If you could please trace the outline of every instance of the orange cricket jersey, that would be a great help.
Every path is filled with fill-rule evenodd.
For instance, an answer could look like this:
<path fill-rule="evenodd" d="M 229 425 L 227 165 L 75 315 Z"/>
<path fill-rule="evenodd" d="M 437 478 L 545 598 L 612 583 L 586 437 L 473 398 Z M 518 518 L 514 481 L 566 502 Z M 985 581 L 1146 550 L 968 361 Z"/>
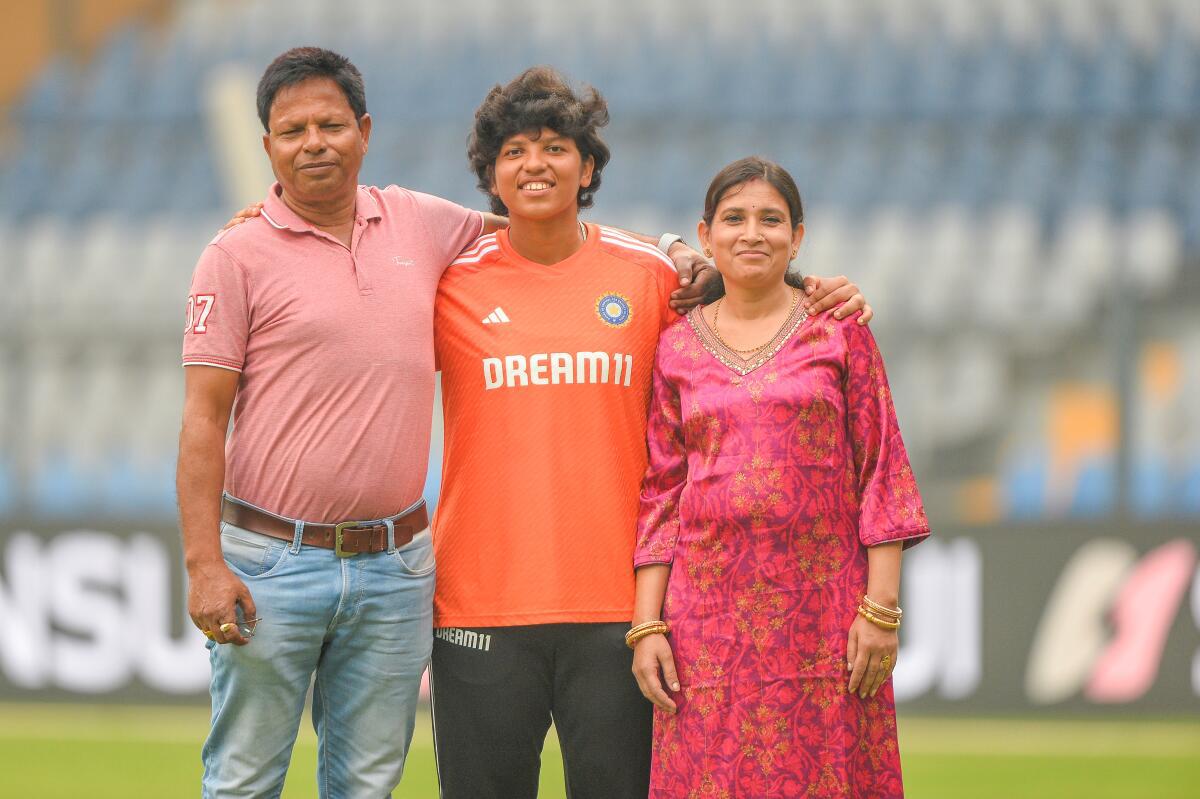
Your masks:
<path fill-rule="evenodd" d="M 670 261 L 656 249 L 609 228 L 588 225 L 585 245 L 569 258 L 551 267 L 529 261 L 512 249 L 505 230 L 480 239 L 450 266 L 440 282 L 435 313 L 435 342 L 442 375 L 445 441 L 441 494 L 433 525 L 437 566 L 435 626 L 506 626 L 571 622 L 629 621 L 632 612 L 634 587 L 632 563 L 641 479 L 646 467 L 645 429 L 654 355 L 661 328 L 676 318 L 666 303 L 678 280 Z"/>

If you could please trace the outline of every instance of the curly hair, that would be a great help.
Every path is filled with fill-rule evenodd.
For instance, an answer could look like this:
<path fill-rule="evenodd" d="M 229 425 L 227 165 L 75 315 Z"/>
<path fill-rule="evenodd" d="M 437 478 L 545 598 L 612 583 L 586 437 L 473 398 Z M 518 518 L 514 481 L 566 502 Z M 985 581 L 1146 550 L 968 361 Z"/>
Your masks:
<path fill-rule="evenodd" d="M 471 168 L 478 178 L 478 188 L 490 198 L 492 212 L 507 216 L 508 210 L 498 195 L 492 192 L 494 166 L 505 140 L 520 133 L 540 132 L 545 127 L 574 141 L 584 161 L 591 157 L 594 163 L 590 185 L 579 189 L 578 204 L 580 209 L 592 207 L 594 195 L 601 183 L 601 172 L 610 159 L 610 150 L 599 135 L 599 129 L 608 124 L 609 116 L 606 100 L 593 87 L 585 87 L 582 97 L 574 91 L 560 73 L 548 66 L 538 66 L 526 70 L 505 86 L 495 85 L 476 111 L 474 127 L 468 139 L 468 157 Z"/>

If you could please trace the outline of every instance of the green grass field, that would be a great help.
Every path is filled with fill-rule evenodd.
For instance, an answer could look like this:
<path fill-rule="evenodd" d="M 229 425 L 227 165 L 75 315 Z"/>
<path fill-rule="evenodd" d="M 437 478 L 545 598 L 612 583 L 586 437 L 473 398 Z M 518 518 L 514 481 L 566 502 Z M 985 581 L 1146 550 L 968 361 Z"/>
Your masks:
<path fill-rule="evenodd" d="M 908 797 L 921 799 L 1192 799 L 1200 782 L 1200 721 L 1140 722 L 1102 721 L 956 720 L 902 717 L 899 722 Z M 192 708 L 0 705 L 0 795 L 17 799 L 50 799 L 84 797 L 91 799 L 161 799 L 198 796 L 199 746 L 206 729 L 206 711 Z M 437 797 L 429 716 L 421 715 L 406 773 L 396 797 Z M 284 795 L 288 799 L 315 798 L 315 738 L 308 727 L 301 731 Z M 551 738 L 546 747 L 541 797 L 563 798 L 562 769 L 556 742 Z"/>

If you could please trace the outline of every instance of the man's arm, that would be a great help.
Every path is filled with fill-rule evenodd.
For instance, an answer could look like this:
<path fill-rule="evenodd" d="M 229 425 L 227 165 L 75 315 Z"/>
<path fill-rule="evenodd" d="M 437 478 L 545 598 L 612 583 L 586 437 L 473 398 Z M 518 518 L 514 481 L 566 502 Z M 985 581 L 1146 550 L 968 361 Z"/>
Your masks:
<path fill-rule="evenodd" d="M 483 219 L 483 228 L 480 235 L 486 235 L 508 227 L 509 223 L 508 217 L 499 216 L 489 212 L 481 212 Z"/>
<path fill-rule="evenodd" d="M 221 625 L 237 621 L 235 605 L 240 605 L 246 618 L 256 618 L 255 607 L 248 588 L 225 564 L 220 545 L 220 508 L 225 470 L 225 442 L 229 419 L 240 377 L 238 372 L 211 366 L 192 365 L 185 367 L 185 398 L 177 468 L 177 488 L 185 563 L 189 579 L 188 611 L 193 623 L 217 642 L 243 645 L 249 642 L 234 625 L 227 633 L 221 631 Z"/>
<path fill-rule="evenodd" d="M 717 288 L 721 281 L 720 274 L 708 259 L 681 240 L 670 245 L 667 254 L 675 266 L 680 287 L 672 293 L 669 304 L 678 314 L 684 314 L 694 306 L 704 303 L 710 291 Z M 873 311 L 856 285 L 844 276 L 830 277 L 809 276 L 804 279 L 806 296 L 804 304 L 807 312 L 814 315 L 839 305 L 833 315 L 839 319 L 859 311 L 857 323 L 865 325 L 873 318 Z M 482 236 L 509 226 L 508 219 L 488 212 L 481 212 L 483 219 Z M 238 212 L 222 229 L 227 229 L 261 214 L 262 203 L 253 203 Z M 624 230 L 626 235 L 656 248 L 660 239 Z"/>

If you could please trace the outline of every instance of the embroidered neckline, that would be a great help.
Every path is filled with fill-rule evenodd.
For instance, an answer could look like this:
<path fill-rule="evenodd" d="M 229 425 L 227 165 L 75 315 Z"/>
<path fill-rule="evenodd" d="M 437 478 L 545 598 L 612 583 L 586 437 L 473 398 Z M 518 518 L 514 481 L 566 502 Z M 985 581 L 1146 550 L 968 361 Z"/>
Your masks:
<path fill-rule="evenodd" d="M 721 342 L 715 335 L 703 315 L 701 306 L 692 309 L 686 316 L 688 321 L 704 349 L 728 368 L 743 377 L 769 361 L 778 353 L 796 331 L 809 318 L 807 313 L 798 303 L 783 324 L 773 340 L 749 358 L 744 358 Z"/>

